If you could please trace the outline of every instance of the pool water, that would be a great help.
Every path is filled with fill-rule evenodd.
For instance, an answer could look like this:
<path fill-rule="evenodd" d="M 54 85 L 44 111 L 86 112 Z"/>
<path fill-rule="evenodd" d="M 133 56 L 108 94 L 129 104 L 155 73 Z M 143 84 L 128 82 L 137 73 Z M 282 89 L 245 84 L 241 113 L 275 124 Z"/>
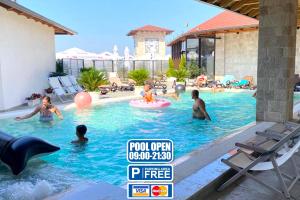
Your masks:
<path fill-rule="evenodd" d="M 122 186 L 126 181 L 126 172 L 128 163 L 126 159 L 126 141 L 135 138 L 164 138 L 173 140 L 175 148 L 175 159 L 223 136 L 230 134 L 236 129 L 255 121 L 255 98 L 251 98 L 252 93 L 217 93 L 201 92 L 200 96 L 206 103 L 207 110 L 213 121 L 192 120 L 191 107 L 193 103 L 189 93 L 182 94 L 180 101 L 171 100 L 173 104 L 167 108 L 159 110 L 143 110 L 130 107 L 127 101 L 99 106 L 81 111 L 74 110 L 63 111 L 64 121 L 57 120 L 52 124 L 40 123 L 37 116 L 31 119 L 17 122 L 12 119 L 0 120 L 1 130 L 15 136 L 29 135 L 38 137 L 60 147 L 61 150 L 53 154 L 31 161 L 26 169 L 21 175 L 14 177 L 6 167 L 0 164 L 0 197 L 12 197 L 12 187 L 20 188 L 18 183 L 35 185 L 41 181 L 46 181 L 52 192 L 58 192 L 81 182 L 92 181 L 103 181 Z M 75 127 L 79 124 L 85 124 L 88 128 L 87 136 L 89 140 L 88 144 L 84 146 L 73 145 L 69 142 L 75 139 Z"/>

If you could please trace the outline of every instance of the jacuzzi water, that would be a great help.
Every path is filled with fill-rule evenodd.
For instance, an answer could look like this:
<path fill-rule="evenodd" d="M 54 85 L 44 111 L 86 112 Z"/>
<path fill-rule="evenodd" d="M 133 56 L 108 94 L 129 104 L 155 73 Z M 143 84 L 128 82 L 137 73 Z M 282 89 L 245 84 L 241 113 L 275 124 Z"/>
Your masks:
<path fill-rule="evenodd" d="M 122 186 L 126 181 L 126 171 L 128 163 L 126 159 L 126 141 L 135 138 L 165 138 L 173 140 L 175 147 L 175 159 L 194 150 L 199 147 L 231 133 L 236 129 L 255 121 L 255 98 L 251 97 L 252 93 L 217 93 L 201 92 L 200 96 L 205 100 L 208 112 L 213 121 L 200 121 L 191 119 L 191 107 L 193 103 L 189 93 L 182 94 L 180 101 L 171 100 L 172 106 L 159 110 L 144 110 L 131 107 L 127 101 L 98 106 L 82 111 L 73 110 L 63 111 L 64 121 L 56 120 L 51 124 L 38 122 L 38 117 L 18 122 L 13 119 L 0 120 L 0 129 L 5 132 L 17 136 L 31 135 L 41 138 L 60 147 L 61 151 L 30 161 L 25 171 L 20 176 L 12 176 L 9 170 L 4 166 L 0 164 L 0 199 L 25 199 L 33 196 L 37 199 L 66 189 L 82 182 L 91 182 L 103 181 Z M 75 137 L 75 127 L 79 124 L 85 124 L 89 128 L 86 136 L 90 139 L 86 146 L 77 146 L 70 143 Z"/>

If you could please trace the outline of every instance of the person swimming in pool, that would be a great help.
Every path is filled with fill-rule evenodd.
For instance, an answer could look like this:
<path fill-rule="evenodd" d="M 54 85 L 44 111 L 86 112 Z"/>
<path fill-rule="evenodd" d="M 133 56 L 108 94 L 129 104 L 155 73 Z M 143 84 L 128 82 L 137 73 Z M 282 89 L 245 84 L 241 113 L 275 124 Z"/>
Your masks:
<path fill-rule="evenodd" d="M 151 88 L 152 87 L 148 84 L 147 83 L 144 87 L 144 89 L 143 98 L 146 103 L 150 103 L 155 101 L 155 97 L 154 99 L 152 91 Z"/>
<path fill-rule="evenodd" d="M 40 118 L 38 119 L 42 122 L 49 122 L 53 121 L 53 113 L 55 113 L 59 119 L 63 120 L 63 117 L 60 111 L 55 106 L 51 104 L 51 100 L 50 97 L 46 96 L 45 95 L 42 99 L 42 105 L 37 106 L 34 110 L 34 111 L 29 114 L 20 117 L 16 117 L 15 120 L 19 121 L 22 120 L 27 119 L 32 117 L 38 113 L 40 113 Z"/>
<path fill-rule="evenodd" d="M 88 142 L 88 138 L 85 137 L 85 135 L 87 131 L 87 127 L 84 125 L 78 125 L 76 128 L 76 132 L 77 140 L 72 141 L 71 143 L 74 144 L 83 144 Z"/>
<path fill-rule="evenodd" d="M 170 97 L 178 101 L 180 99 L 180 95 L 179 91 L 171 92 L 173 93 L 167 93 L 167 90 L 163 90 L 162 93 L 163 93 L 162 96 L 169 97 Z"/>
<path fill-rule="evenodd" d="M 197 90 L 193 90 L 192 93 L 192 99 L 194 99 L 193 112 L 193 118 L 199 119 L 202 120 L 208 119 L 207 120 L 211 121 L 211 119 L 206 110 L 205 102 L 200 98 L 199 97 L 199 91 Z"/>

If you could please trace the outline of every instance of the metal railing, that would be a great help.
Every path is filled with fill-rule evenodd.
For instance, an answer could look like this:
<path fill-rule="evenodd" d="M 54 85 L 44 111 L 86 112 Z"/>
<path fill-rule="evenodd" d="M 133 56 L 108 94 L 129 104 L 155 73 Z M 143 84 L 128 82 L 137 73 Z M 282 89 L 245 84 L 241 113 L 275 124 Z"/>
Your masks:
<path fill-rule="evenodd" d="M 61 62 L 63 65 L 64 72 L 71 75 L 78 77 L 82 68 L 86 68 L 93 67 L 97 69 L 102 70 L 106 72 L 118 72 L 119 77 L 124 80 L 128 79 L 128 72 L 133 70 L 140 69 L 147 69 L 149 72 L 151 77 L 153 78 L 162 74 L 165 74 L 168 68 L 168 60 L 93 60 L 73 59 L 62 59 Z"/>

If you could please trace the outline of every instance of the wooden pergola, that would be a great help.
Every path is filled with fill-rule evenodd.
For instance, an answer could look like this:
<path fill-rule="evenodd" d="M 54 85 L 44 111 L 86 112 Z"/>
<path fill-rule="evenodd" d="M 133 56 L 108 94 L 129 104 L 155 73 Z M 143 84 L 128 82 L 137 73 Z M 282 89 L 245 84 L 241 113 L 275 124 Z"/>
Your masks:
<path fill-rule="evenodd" d="M 259 19 L 260 10 L 259 9 L 259 0 L 199 0 L 197 1 L 203 2 L 227 9 L 241 14 L 246 15 L 253 18 Z M 298 11 L 297 9 L 298 15 L 298 26 L 300 26 L 300 1 L 298 1 Z"/>

